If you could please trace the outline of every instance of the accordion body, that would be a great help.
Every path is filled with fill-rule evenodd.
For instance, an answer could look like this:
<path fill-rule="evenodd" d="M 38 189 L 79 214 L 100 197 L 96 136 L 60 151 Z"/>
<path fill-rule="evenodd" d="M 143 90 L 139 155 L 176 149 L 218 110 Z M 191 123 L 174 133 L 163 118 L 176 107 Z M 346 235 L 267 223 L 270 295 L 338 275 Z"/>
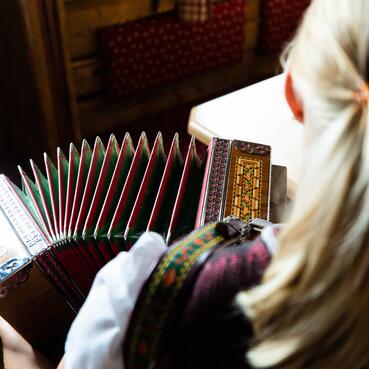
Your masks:
<path fill-rule="evenodd" d="M 57 323 L 54 330 L 55 337 L 63 337 L 60 341 L 61 346 L 70 323 L 86 297 L 97 271 L 122 250 L 129 250 L 143 232 L 154 231 L 162 234 L 168 245 L 193 229 L 208 223 L 220 220 L 229 215 L 234 215 L 246 221 L 252 218 L 268 219 L 271 176 L 270 147 L 265 145 L 214 138 L 209 145 L 206 159 L 202 161 L 197 154 L 194 137 L 184 158 L 179 150 L 178 135 L 174 136 L 168 154 L 164 153 L 163 137 L 158 134 L 151 150 L 144 132 L 135 148 L 128 133 L 120 146 L 113 135 L 105 148 L 101 140 L 97 137 L 93 149 L 84 140 L 80 152 L 71 143 L 68 158 L 58 148 L 56 166 L 45 153 L 45 174 L 31 161 L 34 181 L 19 167 L 23 189 L 19 188 L 4 175 L 0 175 L 0 226 L 3 237 L 0 246 L 0 314 L 10 321 L 26 338 L 33 339 L 27 332 L 37 333 L 32 325 L 39 318 L 40 324 Z M 43 347 L 54 340 L 49 338 L 43 342 L 38 345 Z"/>

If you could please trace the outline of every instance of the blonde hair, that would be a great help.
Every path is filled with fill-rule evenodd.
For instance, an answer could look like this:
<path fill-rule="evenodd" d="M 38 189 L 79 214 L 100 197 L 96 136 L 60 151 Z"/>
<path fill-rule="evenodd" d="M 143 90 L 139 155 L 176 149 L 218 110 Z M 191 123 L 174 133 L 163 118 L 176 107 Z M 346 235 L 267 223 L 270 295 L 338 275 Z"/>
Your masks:
<path fill-rule="evenodd" d="M 279 238 L 280 250 L 267 270 L 261 285 L 248 292 L 240 293 L 237 300 L 254 326 L 255 336 L 246 357 L 254 368 L 316 369 L 324 368 L 359 369 L 369 366 L 369 129 L 368 104 L 360 104 L 355 99 L 356 94 L 367 80 L 369 60 L 369 0 L 314 0 L 308 9 L 295 38 L 290 45 L 287 64 L 291 71 L 295 87 L 303 102 L 307 129 L 314 131 L 315 139 L 313 145 L 309 148 L 290 220 Z"/>

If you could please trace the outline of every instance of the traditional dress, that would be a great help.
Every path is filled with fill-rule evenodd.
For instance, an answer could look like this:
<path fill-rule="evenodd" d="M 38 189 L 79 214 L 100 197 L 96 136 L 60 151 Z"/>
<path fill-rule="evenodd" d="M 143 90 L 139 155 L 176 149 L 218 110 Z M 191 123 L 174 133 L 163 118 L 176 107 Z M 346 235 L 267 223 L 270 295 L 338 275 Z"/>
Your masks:
<path fill-rule="evenodd" d="M 249 340 L 252 335 L 252 326 L 234 303 L 234 299 L 238 292 L 258 284 L 277 247 L 275 238 L 276 228 L 265 228 L 260 237 L 251 243 L 217 248 L 211 252 L 200 255 L 196 247 L 197 237 L 192 245 L 169 251 L 160 235 L 150 232 L 144 234 L 129 252 L 122 252 L 99 272 L 88 297 L 72 326 L 66 342 L 66 368 L 106 369 L 155 368 L 163 369 L 228 368 L 249 368 L 244 356 Z M 205 232 L 202 237 L 206 239 L 208 246 L 212 242 Z M 187 265 L 191 266 L 184 274 Z"/>

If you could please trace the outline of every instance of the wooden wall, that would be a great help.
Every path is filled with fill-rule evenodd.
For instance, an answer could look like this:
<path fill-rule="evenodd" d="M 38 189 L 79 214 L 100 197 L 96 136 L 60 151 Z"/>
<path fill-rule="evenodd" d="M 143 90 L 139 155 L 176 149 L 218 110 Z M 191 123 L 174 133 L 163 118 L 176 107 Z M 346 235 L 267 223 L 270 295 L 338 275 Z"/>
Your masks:
<path fill-rule="evenodd" d="M 2 5 L 0 16 L 0 43 L 1 47 L 0 70 L 0 83 L 4 91 L 3 103 L 8 114 L 6 119 L 11 127 L 11 135 L 18 137 L 14 144 L 16 150 L 36 159 L 40 158 L 42 152 L 46 151 L 53 155 L 57 146 L 66 149 L 68 142 L 73 141 L 78 145 L 82 137 L 98 134 L 180 105 L 198 101 L 244 85 L 248 82 L 269 76 L 273 73 L 276 59 L 260 57 L 254 52 L 257 44 L 260 19 L 260 0 L 245 0 L 245 54 L 243 62 L 236 65 L 228 66 L 161 87 L 137 97 L 128 98 L 113 104 L 104 97 L 102 66 L 97 38 L 98 30 L 103 27 L 137 19 L 151 15 L 151 0 L 6 0 Z M 158 12 L 166 12 L 174 9 L 175 0 L 162 0 Z"/>
<path fill-rule="evenodd" d="M 63 145 L 73 137 L 73 131 L 69 97 L 69 91 L 66 86 L 66 79 L 64 73 L 64 65 L 59 30 L 55 28 L 56 21 L 52 18 L 57 17 L 57 4 L 48 0 L 8 0 L 2 2 L 0 16 L 0 43 L 1 47 L 0 70 L 0 88 L 3 94 L 2 100 L 3 108 L 7 113 L 6 122 L 1 122 L 1 125 L 8 124 L 13 138 L 14 149 L 23 155 L 38 158 L 43 151 L 53 151 L 57 145 Z"/>
<path fill-rule="evenodd" d="M 0 140 L 2 146 L 7 146 L 6 151 L 12 151 L 14 155 L 18 152 L 23 152 L 25 147 L 31 153 L 35 153 L 40 151 L 40 149 L 47 149 L 46 137 L 41 122 L 41 112 L 39 106 L 38 99 L 32 72 L 27 52 L 27 43 L 24 37 L 24 24 L 22 20 L 21 10 L 17 1 L 6 1 L 1 3 L 2 9 L 0 13 L 0 43 L 1 47 L 0 68 L 0 97 L 1 101 L 0 106 L 1 131 Z M 37 132 L 37 140 L 33 135 Z"/>

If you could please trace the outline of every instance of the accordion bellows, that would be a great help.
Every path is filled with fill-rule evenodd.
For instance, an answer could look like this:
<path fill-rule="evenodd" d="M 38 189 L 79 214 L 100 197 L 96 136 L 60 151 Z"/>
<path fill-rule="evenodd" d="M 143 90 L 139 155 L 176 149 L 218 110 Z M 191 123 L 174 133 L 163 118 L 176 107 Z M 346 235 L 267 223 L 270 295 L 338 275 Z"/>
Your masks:
<path fill-rule="evenodd" d="M 28 253 L 26 257 L 18 263 L 25 265 L 32 260 L 48 276 L 74 309 L 78 310 L 88 292 L 97 271 L 122 250 L 128 250 L 145 230 L 161 233 L 168 244 L 197 227 L 232 214 L 246 221 L 254 217 L 268 218 L 271 167 L 269 146 L 214 138 L 209 146 L 206 160 L 202 162 L 196 152 L 195 139 L 191 141 L 184 158 L 179 149 L 178 135 L 174 135 L 168 155 L 164 151 L 162 135 L 158 134 L 150 151 L 146 135 L 142 133 L 137 146 L 133 145 L 130 135 L 126 134 L 120 146 L 112 134 L 106 148 L 98 136 L 92 149 L 84 140 L 80 152 L 71 143 L 68 158 L 58 148 L 56 166 L 45 153 L 45 174 L 31 161 L 34 182 L 20 167 L 23 190 L 18 189 L 5 175 L 0 175 L 0 208 Z M 0 271 L 0 285 L 6 284 L 8 275 Z"/>

